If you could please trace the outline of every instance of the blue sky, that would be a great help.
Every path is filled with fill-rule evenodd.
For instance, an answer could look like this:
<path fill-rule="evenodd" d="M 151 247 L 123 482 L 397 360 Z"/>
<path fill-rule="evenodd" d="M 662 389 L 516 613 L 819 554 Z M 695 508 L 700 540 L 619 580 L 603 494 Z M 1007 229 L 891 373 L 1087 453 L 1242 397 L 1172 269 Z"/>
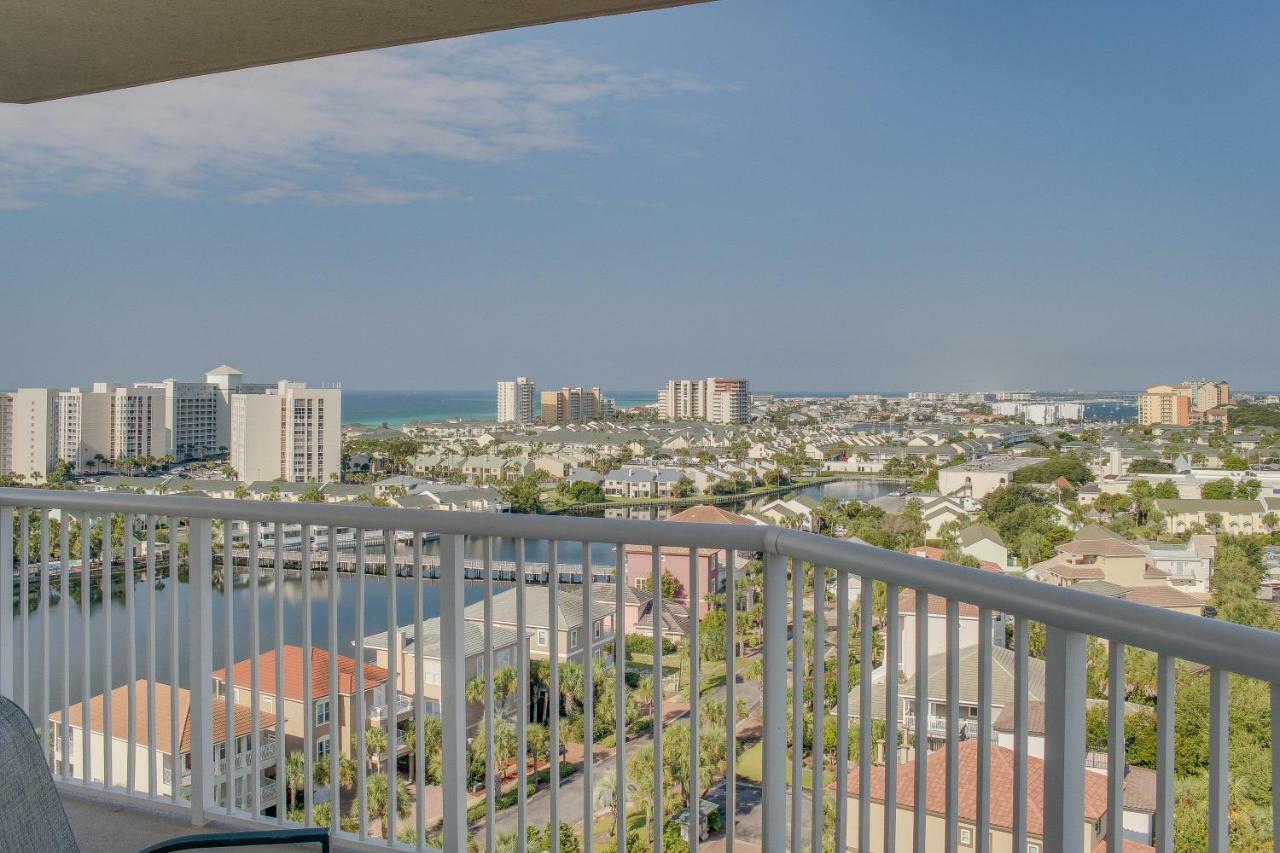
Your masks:
<path fill-rule="evenodd" d="M 1280 95 L 1280 8 L 1273 3 L 873 3 L 727 0 L 711 4 L 241 72 L 36 106 L 0 106 L 0 387 L 192 376 L 225 360 L 254 377 L 284 376 L 357 388 L 484 388 L 503 375 L 634 390 L 676 375 L 744 374 L 759 388 L 1127 388 L 1194 375 L 1224 375 L 1238 388 L 1275 389 L 1280 288 Z"/>

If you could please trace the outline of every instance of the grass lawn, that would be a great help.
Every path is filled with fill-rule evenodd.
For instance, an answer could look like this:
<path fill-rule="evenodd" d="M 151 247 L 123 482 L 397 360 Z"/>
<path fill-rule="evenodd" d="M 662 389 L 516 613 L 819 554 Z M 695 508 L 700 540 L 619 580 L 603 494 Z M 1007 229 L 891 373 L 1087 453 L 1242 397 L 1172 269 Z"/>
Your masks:
<path fill-rule="evenodd" d="M 758 743 L 739 754 L 735 765 L 738 776 L 758 784 L 763 782 L 762 762 L 763 752 L 763 743 Z"/>

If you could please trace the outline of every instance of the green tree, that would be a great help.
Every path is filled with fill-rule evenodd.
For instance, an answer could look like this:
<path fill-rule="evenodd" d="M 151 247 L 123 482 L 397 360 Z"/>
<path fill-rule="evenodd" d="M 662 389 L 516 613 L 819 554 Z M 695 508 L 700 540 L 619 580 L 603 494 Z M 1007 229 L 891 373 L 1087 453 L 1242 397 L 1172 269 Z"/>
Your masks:
<path fill-rule="evenodd" d="M 1223 478 L 1204 484 L 1201 488 L 1201 498 L 1208 500 L 1229 500 L 1234 498 L 1235 494 L 1235 483 L 1229 478 Z"/>
<path fill-rule="evenodd" d="M 541 512 L 543 508 L 541 498 L 541 488 L 537 475 L 529 474 L 518 478 L 505 488 L 504 497 L 510 504 L 513 512 L 532 514 Z"/>

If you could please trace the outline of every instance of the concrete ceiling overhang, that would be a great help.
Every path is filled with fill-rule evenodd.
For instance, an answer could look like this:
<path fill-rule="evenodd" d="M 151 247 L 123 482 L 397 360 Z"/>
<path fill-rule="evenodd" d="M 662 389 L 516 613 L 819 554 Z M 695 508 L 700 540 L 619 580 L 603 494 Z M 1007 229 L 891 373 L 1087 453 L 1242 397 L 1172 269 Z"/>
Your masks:
<path fill-rule="evenodd" d="M 0 0 L 0 102 L 29 103 L 255 66 L 534 25 L 684 5 L 703 0 Z"/>

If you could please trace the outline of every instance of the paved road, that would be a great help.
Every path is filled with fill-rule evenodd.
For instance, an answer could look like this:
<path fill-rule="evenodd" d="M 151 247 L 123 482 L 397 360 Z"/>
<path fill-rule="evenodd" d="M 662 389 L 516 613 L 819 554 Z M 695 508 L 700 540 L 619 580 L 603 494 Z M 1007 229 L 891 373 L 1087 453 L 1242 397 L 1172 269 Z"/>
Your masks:
<path fill-rule="evenodd" d="M 580 824 L 583 819 L 584 793 L 584 774 L 579 772 L 562 781 L 559 790 L 559 819 L 572 825 Z M 550 821 L 551 788 L 544 788 L 528 798 L 526 808 L 529 825 L 547 825 Z M 739 675 L 734 698 L 744 699 L 750 713 L 756 712 L 763 701 L 758 683 L 742 681 Z M 497 830 L 501 833 L 518 831 L 518 809 L 514 805 L 496 815 Z M 593 764 L 593 778 L 595 782 L 615 772 L 615 756 L 611 753 Z M 647 734 L 627 742 L 625 752 L 630 756 L 638 749 L 652 744 L 652 735 Z M 758 804 L 758 790 L 753 794 L 750 790 L 739 794 L 740 813 L 743 804 L 754 801 Z M 665 721 L 666 727 L 688 716 L 687 711 Z M 472 826 L 472 833 L 482 833 L 485 825 L 483 819 Z M 723 698 L 725 689 L 721 687 L 705 695 Z M 721 782 L 719 802 L 724 803 L 723 786 Z M 743 784 L 754 790 L 754 785 L 740 782 L 740 791 Z"/>

